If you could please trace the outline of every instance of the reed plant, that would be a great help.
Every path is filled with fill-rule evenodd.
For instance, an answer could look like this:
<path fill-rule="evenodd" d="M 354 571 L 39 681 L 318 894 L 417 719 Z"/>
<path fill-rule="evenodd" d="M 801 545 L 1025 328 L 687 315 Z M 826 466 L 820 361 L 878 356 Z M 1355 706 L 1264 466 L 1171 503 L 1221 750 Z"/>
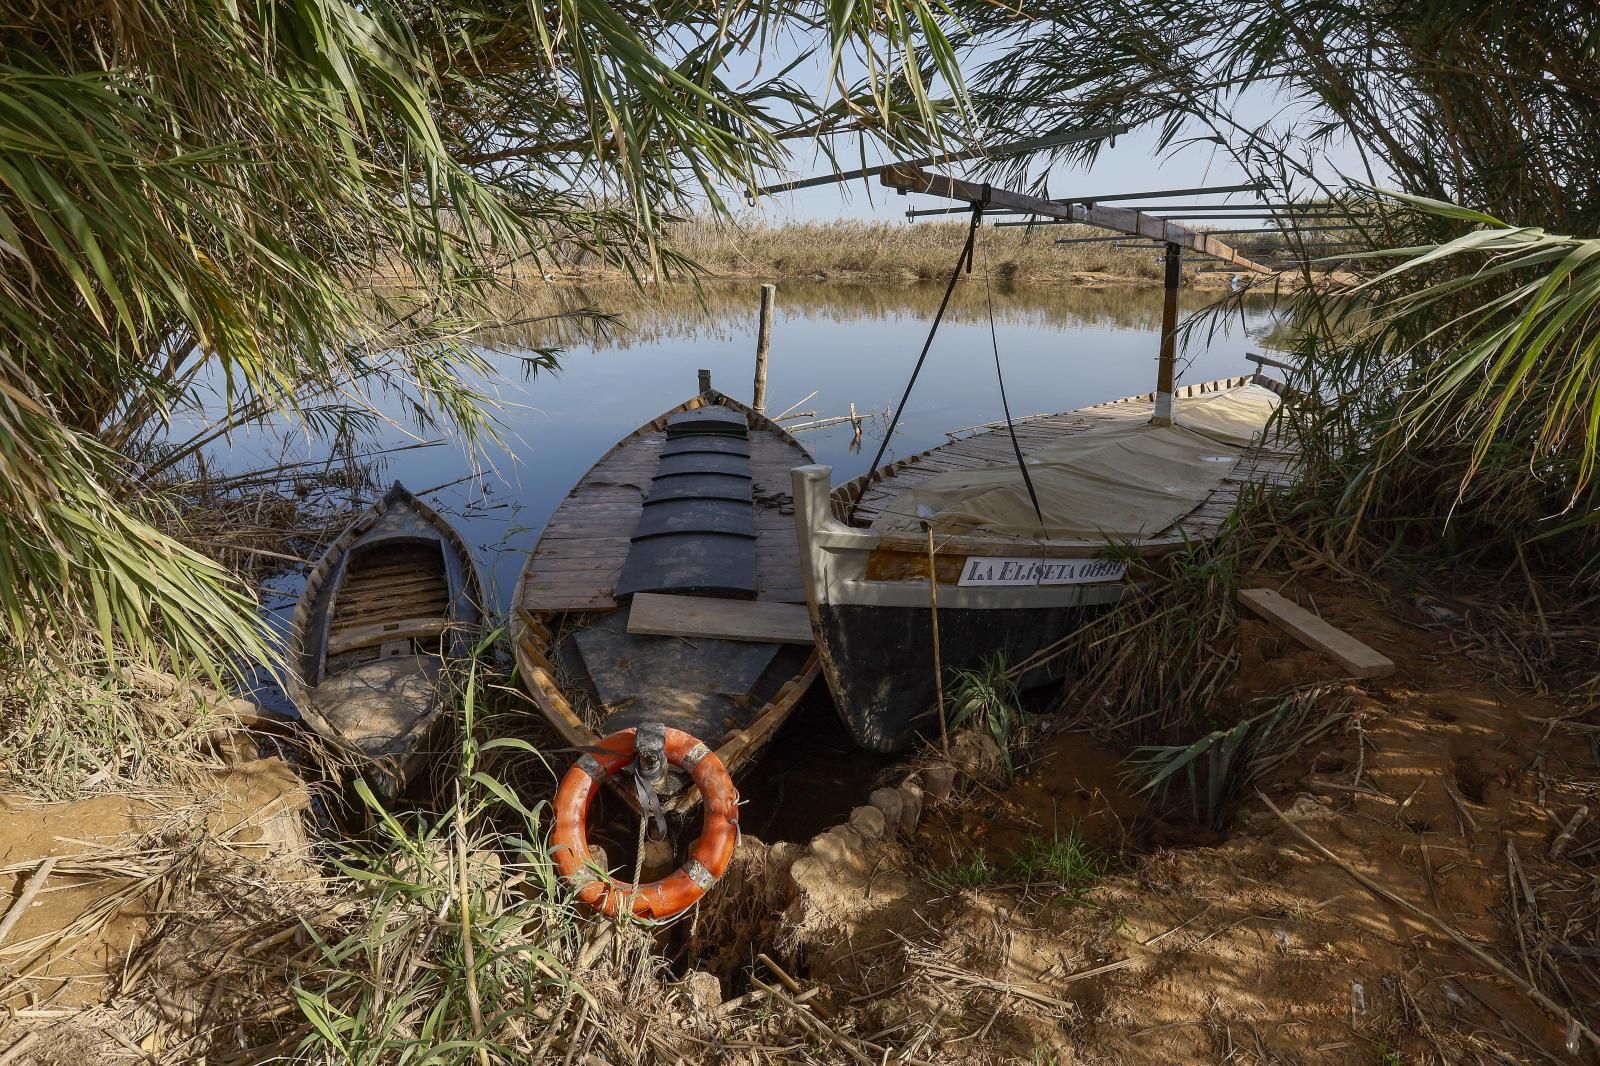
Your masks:
<path fill-rule="evenodd" d="M 972 728 L 990 737 L 994 742 L 1008 771 L 1012 768 L 1012 745 L 1017 742 L 1025 724 L 1017 682 L 1008 669 L 1004 655 L 1000 654 L 986 660 L 979 668 L 954 670 L 948 689 L 948 724 L 950 729 Z"/>
<path fill-rule="evenodd" d="M 1196 821 L 1214 830 L 1224 830 L 1238 799 L 1258 780 L 1288 760 L 1294 753 L 1337 727 L 1347 717 L 1350 700 L 1326 686 L 1310 684 L 1270 700 L 1269 708 L 1226 727 L 1213 730 L 1188 743 L 1140 746 L 1128 758 L 1128 776 L 1141 792 L 1164 798 L 1180 779 L 1186 784 L 1190 810 Z"/>
<path fill-rule="evenodd" d="M 362 780 L 354 786 L 375 824 L 370 841 L 350 846 L 334 863 L 348 890 L 362 899 L 359 915 L 337 939 L 318 938 L 320 959 L 297 981 L 293 997 L 307 1025 L 295 1055 L 302 1061 L 356 1063 L 509 1061 L 549 1053 L 574 1004 L 582 1008 L 588 994 L 573 972 L 585 935 L 575 901 L 563 886 L 548 853 L 548 803 L 529 804 L 479 767 L 486 757 L 537 753 L 520 738 L 481 738 L 478 718 L 483 689 L 475 664 L 462 680 L 460 761 L 442 815 L 398 814 L 386 808 Z"/>

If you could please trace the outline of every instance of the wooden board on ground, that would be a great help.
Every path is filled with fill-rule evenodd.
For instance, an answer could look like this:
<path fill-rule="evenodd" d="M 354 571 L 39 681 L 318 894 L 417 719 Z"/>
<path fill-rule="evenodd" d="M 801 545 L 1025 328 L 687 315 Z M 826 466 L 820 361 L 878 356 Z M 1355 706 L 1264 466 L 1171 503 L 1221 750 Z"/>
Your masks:
<path fill-rule="evenodd" d="M 631 634 L 711 638 L 763 643 L 810 645 L 814 641 L 808 610 L 797 604 L 641 593 L 634 596 L 626 630 Z"/>
<path fill-rule="evenodd" d="M 1387 675 L 1394 671 L 1394 663 L 1384 655 L 1274 591 L 1266 588 L 1240 589 L 1238 596 L 1240 602 L 1262 617 L 1278 625 L 1311 649 L 1335 661 L 1356 678 L 1374 678 Z"/>

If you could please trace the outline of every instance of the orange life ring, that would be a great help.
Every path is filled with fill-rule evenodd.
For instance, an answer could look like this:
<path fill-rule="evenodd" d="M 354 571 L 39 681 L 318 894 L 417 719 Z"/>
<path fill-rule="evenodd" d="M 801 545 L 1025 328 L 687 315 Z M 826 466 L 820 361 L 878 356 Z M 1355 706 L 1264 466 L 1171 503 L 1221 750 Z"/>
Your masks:
<path fill-rule="evenodd" d="M 588 811 L 598 784 L 634 761 L 636 732 L 632 728 L 608 735 L 597 746 L 600 750 L 584 754 L 563 778 L 555 800 L 556 822 L 552 840 L 552 855 L 561 874 L 585 903 L 611 917 L 628 902 L 635 917 L 667 919 L 693 906 L 726 871 L 738 844 L 737 811 L 738 797 L 732 779 L 716 754 L 691 735 L 669 727 L 665 729 L 665 753 L 670 764 L 688 772 L 702 793 L 702 830 L 683 866 L 659 881 L 638 885 L 618 881 L 595 869 L 590 860 L 586 829 Z"/>

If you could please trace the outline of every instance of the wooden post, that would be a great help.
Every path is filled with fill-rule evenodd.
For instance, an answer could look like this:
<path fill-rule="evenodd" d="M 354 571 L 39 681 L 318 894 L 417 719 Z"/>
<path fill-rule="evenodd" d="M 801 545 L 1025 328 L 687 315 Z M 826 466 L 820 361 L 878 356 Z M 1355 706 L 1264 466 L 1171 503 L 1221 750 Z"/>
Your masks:
<path fill-rule="evenodd" d="M 698 370 L 698 379 L 699 391 L 703 394 L 711 389 L 711 372 L 707 369 L 702 368 Z"/>
<path fill-rule="evenodd" d="M 1164 301 L 1158 372 L 1154 408 L 1151 425 L 1168 426 L 1173 424 L 1178 298 L 1181 283 L 1182 245 L 1170 242 L 1165 247 Z"/>
<path fill-rule="evenodd" d="M 760 307 L 757 343 L 755 358 L 755 371 L 752 407 L 757 411 L 764 413 L 768 362 L 776 288 L 776 284 L 763 284 L 760 288 Z"/>
<path fill-rule="evenodd" d="M 942 666 L 938 619 L 936 553 L 933 528 L 930 523 L 923 522 L 927 537 L 928 561 L 928 573 L 930 589 L 930 615 L 932 634 L 932 646 L 936 701 L 942 751 L 947 759 L 950 753 L 947 721 L 942 682 Z"/>

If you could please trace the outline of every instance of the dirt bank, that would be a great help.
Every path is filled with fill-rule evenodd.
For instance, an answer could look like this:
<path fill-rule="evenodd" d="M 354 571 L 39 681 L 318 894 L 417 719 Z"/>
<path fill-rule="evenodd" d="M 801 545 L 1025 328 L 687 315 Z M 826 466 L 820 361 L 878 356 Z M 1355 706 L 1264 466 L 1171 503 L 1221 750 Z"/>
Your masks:
<path fill-rule="evenodd" d="M 477 994 L 496 1006 L 475 1022 L 459 981 L 463 960 L 440 945 L 455 934 L 456 894 L 469 864 L 444 861 L 431 889 L 402 905 L 419 874 L 408 865 L 365 887 L 307 863 L 299 845 L 265 846 L 298 823 L 305 794 L 276 760 L 236 760 L 183 803 L 123 793 L 56 805 L 3 801 L 0 914 L 10 911 L 48 858 L 55 866 L 0 949 L 9 1015 L 0 1018 L 0 1055 L 10 1064 L 79 1062 L 87 1055 L 165 1062 L 300 1056 L 314 1025 L 292 990 L 312 986 L 346 1010 L 337 1041 L 396 1040 L 391 1050 L 426 1046 L 419 1018 L 448 1015 L 458 1037 L 490 1025 L 491 1061 L 825 1063 L 1497 1063 L 1592 1061 L 1596 969 L 1600 825 L 1600 766 L 1594 710 L 1506 689 L 1481 643 L 1440 608 L 1383 602 L 1341 584 L 1309 583 L 1285 590 L 1395 659 L 1395 675 L 1360 684 L 1261 621 L 1239 623 L 1240 670 L 1215 713 L 1222 729 L 1298 693 L 1297 742 L 1275 749 L 1218 829 L 1137 789 L 1111 740 L 1059 733 L 1026 746 L 1009 778 L 992 747 L 958 738 L 956 780 L 945 782 L 936 756 L 855 776 L 848 827 L 804 843 L 745 841 L 727 877 L 687 919 L 655 932 L 609 926 L 546 896 L 537 851 L 507 839 L 472 870 L 480 917 Z M 362 1029 L 357 1014 L 397 998 L 411 1027 Z M 464 1042 L 448 1061 L 479 1061 Z"/>
<path fill-rule="evenodd" d="M 838 1025 L 855 1034 L 893 1033 L 895 1046 L 928 1061 L 1377 1063 L 1570 1060 L 1567 1043 L 1591 1056 L 1597 1048 L 1516 985 L 1528 981 L 1565 1006 L 1597 1002 L 1595 864 L 1600 858 L 1600 831 L 1588 820 L 1557 847 L 1563 826 L 1600 801 L 1593 719 L 1575 721 L 1557 702 L 1508 692 L 1452 649 L 1452 634 L 1341 589 L 1321 588 L 1314 600 L 1323 614 L 1396 658 L 1398 673 L 1368 686 L 1340 681 L 1337 669 L 1260 622 L 1242 623 L 1246 660 L 1232 692 L 1242 707 L 1294 685 L 1325 684 L 1318 706 L 1339 717 L 1339 728 L 1261 781 L 1217 843 L 1110 799 L 1103 760 L 1072 760 L 1067 746 L 1008 789 L 969 784 L 955 800 L 935 804 L 914 840 L 876 847 L 862 862 L 829 863 L 827 877 L 807 865 L 786 919 L 783 961 L 824 988 Z M 1043 833 L 1059 833 L 1074 816 L 1098 844 L 1105 877 L 1066 887 L 1036 867 L 1005 866 L 1005 853 L 1018 851 L 1016 823 L 1034 819 Z M 982 847 L 998 875 L 978 885 L 957 856 Z M 1494 973 L 1455 937 L 1500 960 L 1513 979 Z M 1364 875 L 1403 906 L 1379 897 L 1349 872 Z"/>

